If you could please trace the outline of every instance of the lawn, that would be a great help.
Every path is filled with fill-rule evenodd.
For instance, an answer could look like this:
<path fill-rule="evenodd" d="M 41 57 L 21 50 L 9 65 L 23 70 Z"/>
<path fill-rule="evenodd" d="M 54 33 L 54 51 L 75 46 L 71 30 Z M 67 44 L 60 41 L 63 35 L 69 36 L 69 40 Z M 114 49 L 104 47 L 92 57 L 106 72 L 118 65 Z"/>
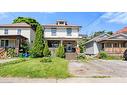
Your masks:
<path fill-rule="evenodd" d="M 52 58 L 52 62 L 47 63 L 41 62 L 40 63 L 41 58 L 32 58 L 26 61 L 16 62 L 12 61 L 14 62 L 10 62 L 4 65 L 0 65 L 0 77 L 23 77 L 38 78 L 66 78 L 70 76 L 68 70 L 68 63 L 70 63 L 66 60 L 61 58 Z"/>

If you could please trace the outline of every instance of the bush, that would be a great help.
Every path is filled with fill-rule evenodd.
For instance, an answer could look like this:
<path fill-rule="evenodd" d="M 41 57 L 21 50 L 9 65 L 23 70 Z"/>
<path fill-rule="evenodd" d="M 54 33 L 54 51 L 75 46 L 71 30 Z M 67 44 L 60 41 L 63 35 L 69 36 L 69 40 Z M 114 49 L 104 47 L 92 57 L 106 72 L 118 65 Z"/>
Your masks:
<path fill-rule="evenodd" d="M 43 57 L 40 62 L 49 63 L 47 62 L 52 62 L 51 58 L 49 57 Z"/>
<path fill-rule="evenodd" d="M 56 50 L 56 56 L 62 58 L 66 57 L 65 56 L 64 46 L 63 45 L 59 45 L 59 46 Z"/>
<path fill-rule="evenodd" d="M 108 54 L 106 52 L 102 51 L 99 53 L 99 57 L 100 59 L 104 59 L 108 58 Z"/>
<path fill-rule="evenodd" d="M 81 59 L 86 59 L 86 55 L 84 54 L 79 54 L 77 55 L 77 59 L 83 60 Z"/>
<path fill-rule="evenodd" d="M 11 48 L 7 49 L 7 56 L 8 58 L 12 58 L 16 56 L 15 49 Z"/>
<path fill-rule="evenodd" d="M 126 61 L 127 61 L 127 48 L 124 52 L 123 56 Z"/>
<path fill-rule="evenodd" d="M 45 46 L 43 52 L 44 57 L 47 57 L 51 56 L 51 51 L 50 51 L 47 43 L 46 41 Z"/>

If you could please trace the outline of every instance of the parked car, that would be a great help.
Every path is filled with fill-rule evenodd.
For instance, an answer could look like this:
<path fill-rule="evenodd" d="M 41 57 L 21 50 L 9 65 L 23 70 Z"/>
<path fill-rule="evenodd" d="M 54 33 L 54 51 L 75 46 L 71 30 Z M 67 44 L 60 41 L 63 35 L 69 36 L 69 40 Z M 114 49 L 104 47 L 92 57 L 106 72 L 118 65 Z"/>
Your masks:
<path fill-rule="evenodd" d="M 123 56 L 126 61 L 127 61 L 127 48 L 124 52 Z"/>

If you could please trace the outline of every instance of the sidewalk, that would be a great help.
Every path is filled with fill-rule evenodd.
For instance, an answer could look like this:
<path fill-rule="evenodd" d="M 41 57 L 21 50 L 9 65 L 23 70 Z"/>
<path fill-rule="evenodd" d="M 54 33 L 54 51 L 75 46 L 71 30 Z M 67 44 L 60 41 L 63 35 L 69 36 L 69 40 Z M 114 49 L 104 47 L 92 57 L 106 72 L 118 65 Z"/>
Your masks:
<path fill-rule="evenodd" d="M 60 79 L 56 80 L 58 79 L 46 79 L 36 78 L 32 79 L 26 78 L 0 78 L 0 83 L 127 83 L 127 78 L 74 78 Z"/>

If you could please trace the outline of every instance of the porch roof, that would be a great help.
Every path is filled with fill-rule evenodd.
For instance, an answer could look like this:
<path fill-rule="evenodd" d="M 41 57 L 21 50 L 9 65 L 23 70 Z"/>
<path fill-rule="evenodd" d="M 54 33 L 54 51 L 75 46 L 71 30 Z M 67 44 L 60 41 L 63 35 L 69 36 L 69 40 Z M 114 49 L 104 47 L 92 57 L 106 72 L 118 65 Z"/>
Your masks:
<path fill-rule="evenodd" d="M 3 38 L 14 39 L 18 38 L 27 39 L 27 38 L 21 35 L 0 35 L 0 39 Z"/>
<path fill-rule="evenodd" d="M 47 37 L 44 39 L 49 40 L 77 40 L 82 38 L 69 38 L 61 37 L 63 38 L 59 37 L 55 38 Z"/>

